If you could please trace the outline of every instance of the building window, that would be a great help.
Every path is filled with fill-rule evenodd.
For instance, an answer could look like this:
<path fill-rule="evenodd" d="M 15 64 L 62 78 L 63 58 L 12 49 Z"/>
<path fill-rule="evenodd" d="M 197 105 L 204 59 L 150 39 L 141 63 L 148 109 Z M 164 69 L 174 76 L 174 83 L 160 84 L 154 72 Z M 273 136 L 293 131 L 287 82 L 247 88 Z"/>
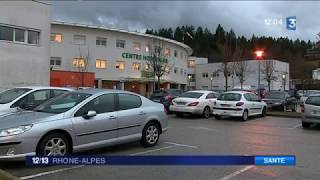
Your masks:
<path fill-rule="evenodd" d="M 52 33 L 51 36 L 51 40 L 52 42 L 61 43 L 62 41 L 62 34 L 60 33 Z"/>
<path fill-rule="evenodd" d="M 99 46 L 107 46 L 107 39 L 102 37 L 96 37 L 96 45 Z"/>
<path fill-rule="evenodd" d="M 142 50 L 141 49 L 141 43 L 135 42 L 133 44 L 133 50 L 138 51 Z"/>
<path fill-rule="evenodd" d="M 154 52 L 156 55 L 160 55 L 162 51 L 161 47 L 159 46 L 154 46 Z"/>
<path fill-rule="evenodd" d="M 13 41 L 17 42 L 21 42 L 25 43 L 25 30 L 23 29 L 14 29 L 14 32 L 15 36 L 14 34 L 15 40 Z"/>
<path fill-rule="evenodd" d="M 150 64 L 147 64 L 147 62 L 144 66 L 145 71 L 149 71 L 150 69 Z"/>
<path fill-rule="evenodd" d="M 117 40 L 116 43 L 116 47 L 119 48 L 125 48 L 125 40 Z"/>
<path fill-rule="evenodd" d="M 105 69 L 107 66 L 107 61 L 106 60 L 98 59 L 96 61 L 96 68 L 101 69 Z"/>
<path fill-rule="evenodd" d="M 180 71 L 180 75 L 183 75 L 183 69 L 181 67 Z"/>
<path fill-rule="evenodd" d="M 176 66 L 174 69 L 174 74 L 177 74 L 178 70 L 178 68 Z"/>
<path fill-rule="evenodd" d="M 174 50 L 174 57 L 177 57 L 178 55 L 178 54 L 177 50 Z"/>
<path fill-rule="evenodd" d="M 140 71 L 140 68 L 141 64 L 139 63 L 133 63 L 132 66 L 134 71 Z"/>
<path fill-rule="evenodd" d="M 36 31 L 28 30 L 28 44 L 39 44 L 39 40 L 40 32 Z"/>
<path fill-rule="evenodd" d="M 165 72 L 169 74 L 171 71 L 171 66 L 167 65 L 165 67 Z"/>
<path fill-rule="evenodd" d="M 189 60 L 187 61 L 188 63 L 188 68 L 195 68 L 195 60 Z"/>
<path fill-rule="evenodd" d="M 0 26 L 0 40 L 11 41 L 13 41 L 13 28 L 11 27 L 4 26 Z"/>
<path fill-rule="evenodd" d="M 205 72 L 203 73 L 202 74 L 203 79 L 204 78 L 208 78 L 208 74 L 209 73 Z"/>
<path fill-rule="evenodd" d="M 73 35 L 73 43 L 77 45 L 85 45 L 86 41 L 86 36 L 84 35 Z"/>
<path fill-rule="evenodd" d="M 85 67 L 85 60 L 81 58 L 74 58 L 72 63 L 74 67 L 81 68 Z"/>
<path fill-rule="evenodd" d="M 187 74 L 187 71 L 185 69 L 184 71 L 184 76 L 188 75 Z"/>
<path fill-rule="evenodd" d="M 116 69 L 120 70 L 124 70 L 125 68 L 125 62 L 123 61 L 117 61 L 115 67 Z"/>
<path fill-rule="evenodd" d="M 145 51 L 148 52 L 150 51 L 150 45 L 146 45 L 145 47 Z"/>
<path fill-rule="evenodd" d="M 63 58 L 59 57 L 50 57 L 50 66 L 61 66 L 61 59 Z"/>
<path fill-rule="evenodd" d="M 171 56 L 171 52 L 170 48 L 165 48 L 165 53 L 164 51 L 165 56 Z"/>

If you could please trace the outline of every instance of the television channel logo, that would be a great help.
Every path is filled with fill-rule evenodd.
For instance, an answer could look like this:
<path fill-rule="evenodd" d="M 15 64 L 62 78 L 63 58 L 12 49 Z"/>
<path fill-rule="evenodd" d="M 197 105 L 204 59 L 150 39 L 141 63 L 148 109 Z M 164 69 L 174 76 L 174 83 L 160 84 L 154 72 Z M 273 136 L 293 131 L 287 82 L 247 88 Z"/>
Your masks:
<path fill-rule="evenodd" d="M 286 20 L 286 26 L 288 30 L 296 30 L 296 16 L 289 16 L 291 17 L 287 17 Z"/>

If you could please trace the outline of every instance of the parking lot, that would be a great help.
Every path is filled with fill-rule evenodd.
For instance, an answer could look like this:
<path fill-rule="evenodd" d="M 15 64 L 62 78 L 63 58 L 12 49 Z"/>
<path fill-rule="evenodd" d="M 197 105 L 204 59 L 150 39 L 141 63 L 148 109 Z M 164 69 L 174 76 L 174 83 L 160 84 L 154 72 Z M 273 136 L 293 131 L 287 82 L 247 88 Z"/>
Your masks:
<path fill-rule="evenodd" d="M 22 179 L 134 179 L 232 179 L 313 179 L 317 179 L 320 174 L 318 168 L 320 164 L 319 145 L 320 127 L 314 127 L 308 130 L 302 129 L 299 119 L 273 117 L 269 116 L 265 118 L 251 118 L 245 122 L 236 119 L 230 118 L 219 120 L 212 118 L 206 119 L 191 117 L 178 118 L 174 115 L 170 115 L 168 132 L 161 137 L 158 145 L 151 148 L 144 148 L 138 143 L 132 143 L 81 153 L 85 154 L 112 155 L 268 155 L 291 154 L 297 156 L 297 163 L 296 167 L 282 167 L 276 166 L 272 167 L 252 166 L 149 166 L 73 166 L 56 167 L 36 168 L 26 167 L 23 162 L 2 162 L 0 168 Z"/>

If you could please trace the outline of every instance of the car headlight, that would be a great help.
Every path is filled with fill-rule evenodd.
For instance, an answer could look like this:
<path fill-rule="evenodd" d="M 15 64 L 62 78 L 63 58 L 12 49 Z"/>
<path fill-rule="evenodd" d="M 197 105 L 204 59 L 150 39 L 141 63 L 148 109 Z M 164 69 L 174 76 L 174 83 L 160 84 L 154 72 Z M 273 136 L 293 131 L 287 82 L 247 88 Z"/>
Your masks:
<path fill-rule="evenodd" d="M 0 130 L 0 137 L 4 137 L 8 136 L 17 135 L 25 132 L 31 129 L 32 127 L 32 125 L 23 125 L 25 126 L 20 126 L 12 128 Z"/>

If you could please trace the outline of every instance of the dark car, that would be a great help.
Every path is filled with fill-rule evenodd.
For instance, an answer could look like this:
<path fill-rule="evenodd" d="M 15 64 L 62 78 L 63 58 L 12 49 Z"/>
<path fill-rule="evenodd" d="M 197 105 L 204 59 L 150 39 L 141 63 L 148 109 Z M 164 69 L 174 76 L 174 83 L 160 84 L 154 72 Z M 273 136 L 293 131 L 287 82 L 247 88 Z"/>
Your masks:
<path fill-rule="evenodd" d="M 168 112 L 169 112 L 169 108 L 171 103 L 173 99 L 177 97 L 183 93 L 183 90 L 175 89 L 168 89 L 166 90 L 157 90 L 152 93 L 150 97 L 150 101 L 151 100 L 155 102 L 162 103 Z"/>
<path fill-rule="evenodd" d="M 267 105 L 269 110 L 279 110 L 284 111 L 291 110 L 294 112 L 296 111 L 297 107 L 297 99 L 293 96 L 291 96 L 288 92 L 280 91 L 271 91 L 262 99 Z"/>

